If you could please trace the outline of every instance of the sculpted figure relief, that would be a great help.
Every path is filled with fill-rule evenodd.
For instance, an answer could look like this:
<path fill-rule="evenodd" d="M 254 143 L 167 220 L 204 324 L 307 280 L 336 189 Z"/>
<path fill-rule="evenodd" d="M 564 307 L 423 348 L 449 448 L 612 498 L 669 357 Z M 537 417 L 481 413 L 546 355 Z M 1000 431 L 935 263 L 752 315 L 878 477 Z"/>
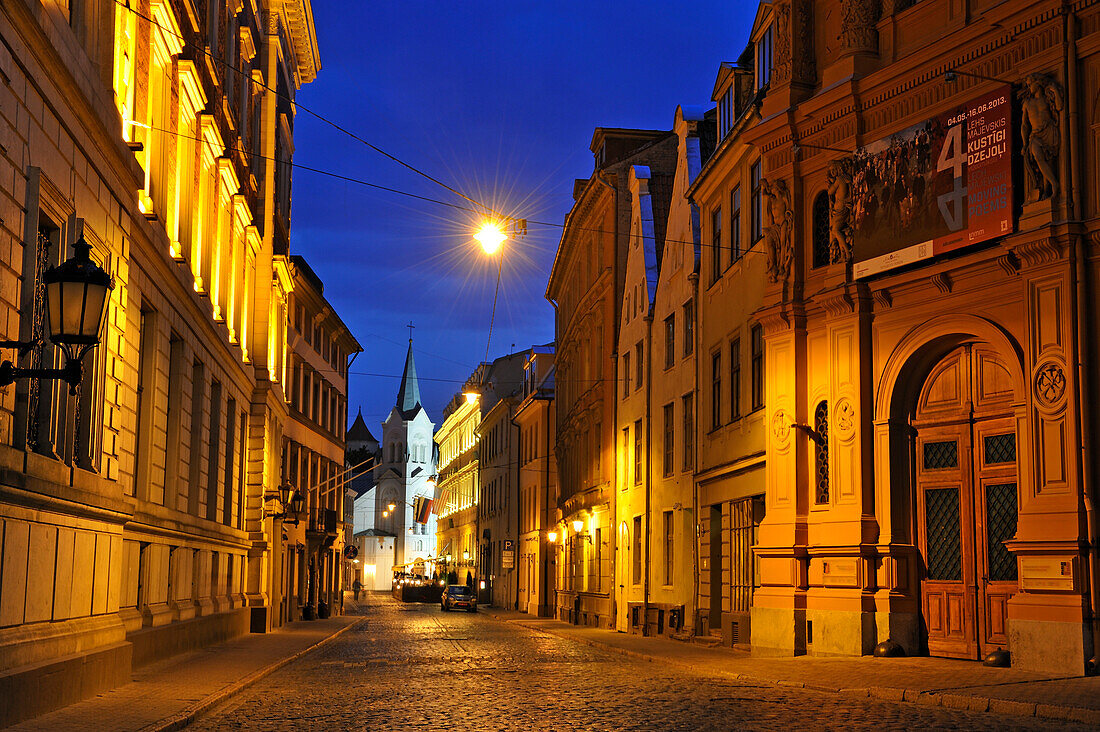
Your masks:
<path fill-rule="evenodd" d="M 765 198 L 766 222 L 764 230 L 764 238 L 767 245 L 767 274 L 771 282 L 786 281 L 790 273 L 793 252 L 791 239 L 793 216 L 790 191 L 785 181 L 781 179 L 773 183 L 764 178 L 761 187 L 762 193 Z"/>
<path fill-rule="evenodd" d="M 846 262 L 850 260 L 852 255 L 851 232 L 851 223 L 852 203 L 851 188 L 852 184 L 851 159 L 846 158 L 831 162 L 827 172 L 828 195 L 829 199 L 829 250 L 831 263 Z"/>
<path fill-rule="evenodd" d="M 1064 102 L 1061 88 L 1049 74 L 1033 73 L 1026 78 L 1024 86 L 1018 93 L 1021 103 L 1021 135 L 1023 143 L 1024 166 L 1028 184 L 1027 202 L 1032 202 L 1056 197 L 1059 190 L 1058 160 L 1061 140 L 1060 121 Z"/>

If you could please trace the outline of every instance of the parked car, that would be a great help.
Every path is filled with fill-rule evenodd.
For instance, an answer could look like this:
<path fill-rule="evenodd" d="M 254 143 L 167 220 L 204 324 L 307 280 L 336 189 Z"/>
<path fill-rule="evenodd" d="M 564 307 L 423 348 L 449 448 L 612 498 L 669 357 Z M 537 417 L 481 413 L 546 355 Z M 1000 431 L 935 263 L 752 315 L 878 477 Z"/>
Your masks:
<path fill-rule="evenodd" d="M 476 612 L 477 608 L 477 600 L 474 591 L 470 588 L 464 585 L 451 585 L 446 588 L 441 598 L 441 611 L 448 611 L 455 609 L 464 609 L 470 612 Z"/>

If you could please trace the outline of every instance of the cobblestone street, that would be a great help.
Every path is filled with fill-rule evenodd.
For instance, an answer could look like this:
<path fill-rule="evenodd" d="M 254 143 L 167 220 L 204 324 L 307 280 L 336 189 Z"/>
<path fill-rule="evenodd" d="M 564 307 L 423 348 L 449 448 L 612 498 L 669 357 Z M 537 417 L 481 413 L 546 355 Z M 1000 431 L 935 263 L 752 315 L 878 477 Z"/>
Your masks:
<path fill-rule="evenodd" d="M 906 729 L 1073 729 L 1072 725 L 1039 719 L 985 714 L 734 681 L 626 657 L 476 614 L 442 613 L 437 605 L 399 604 L 382 595 L 365 601 L 361 610 L 367 620 L 333 642 L 256 683 L 187 729 L 202 730 L 475 728 L 508 730 L 737 729 L 819 728 Z"/>

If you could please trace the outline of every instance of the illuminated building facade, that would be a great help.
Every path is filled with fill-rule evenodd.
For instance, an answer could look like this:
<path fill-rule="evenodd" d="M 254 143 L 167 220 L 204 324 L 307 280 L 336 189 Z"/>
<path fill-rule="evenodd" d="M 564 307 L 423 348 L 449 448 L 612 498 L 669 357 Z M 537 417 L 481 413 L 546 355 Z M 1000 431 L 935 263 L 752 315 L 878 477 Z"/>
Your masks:
<path fill-rule="evenodd" d="M 554 349 L 552 345 L 535 347 L 528 351 L 524 366 L 522 393 L 514 417 L 519 433 L 519 481 L 518 610 L 542 617 L 551 615 L 554 609 L 555 575 L 560 544 L 560 513 L 557 507 L 557 469 L 553 450 L 554 412 Z M 550 530 L 556 532 L 552 540 L 549 534 Z"/>
<path fill-rule="evenodd" d="M 16 0 L 0 4 L 0 73 L 5 101 L 0 106 L 0 237 L 11 284 L 1 299 L 8 314 L 5 338 L 29 340 L 42 332 L 34 296 L 41 270 L 64 260 L 81 234 L 93 247 L 92 257 L 115 278 L 102 343 L 85 360 L 85 378 L 76 397 L 52 381 L 21 381 L 0 391 L 0 519 L 3 523 L 0 587 L 0 666 L 7 703 L 0 706 L 3 725 L 130 680 L 132 669 L 155 659 L 281 622 L 271 603 L 280 591 L 280 527 L 270 498 L 280 483 L 282 434 L 287 417 L 285 367 L 287 298 L 294 284 L 288 261 L 292 98 L 320 69 L 309 0 L 281 3 L 71 3 Z M 55 351 L 47 346 L 24 358 L 49 366 Z"/>
<path fill-rule="evenodd" d="M 281 622 L 337 612 L 342 604 L 340 593 L 344 564 L 341 553 L 345 543 L 351 543 L 352 531 L 351 521 L 344 521 L 347 479 L 344 462 L 347 432 L 347 388 L 349 360 L 363 350 L 324 297 L 323 283 L 300 255 L 290 255 L 290 269 L 293 286 L 289 301 L 288 358 L 288 417 L 283 436 L 283 478 L 304 494 L 304 513 L 297 526 L 283 526 L 287 539 L 279 597 L 273 596 L 273 605 L 279 607 Z"/>
<path fill-rule="evenodd" d="M 656 175 L 670 174 L 675 169 L 676 137 L 671 131 L 596 128 L 590 147 L 594 157 L 594 171 L 589 179 L 574 181 L 574 205 L 567 217 L 545 295 L 555 307 L 556 374 L 555 379 L 555 443 L 563 546 L 557 564 L 557 617 L 574 623 L 609 628 L 615 624 L 614 559 L 617 548 L 616 491 L 616 364 L 617 340 L 631 220 L 631 201 L 628 183 L 630 166 L 646 166 Z"/>
<path fill-rule="evenodd" d="M 482 414 L 481 410 L 480 377 L 487 364 L 482 364 L 467 381 L 461 391 L 453 397 L 445 409 L 443 421 L 433 437 L 439 450 L 438 477 L 439 512 L 437 519 L 437 549 L 453 581 L 473 586 L 477 570 L 478 540 L 476 535 L 479 491 L 479 453 L 477 441 Z"/>
<path fill-rule="evenodd" d="M 1098 602 L 1095 421 L 1097 274 L 1097 108 L 1091 81 L 1099 68 L 1100 8 L 1092 3 L 969 3 L 965 12 L 947 0 L 894 3 L 821 3 L 795 0 L 762 4 L 752 39 L 769 78 L 756 123 L 736 132 L 759 151 L 762 163 L 764 275 L 763 307 L 757 313 L 765 344 L 766 511 L 755 545 L 760 574 L 751 612 L 754 653 L 868 654 L 881 642 L 897 643 L 908 653 L 974 659 L 1006 649 L 1014 666 L 1078 675 L 1095 664 Z"/>

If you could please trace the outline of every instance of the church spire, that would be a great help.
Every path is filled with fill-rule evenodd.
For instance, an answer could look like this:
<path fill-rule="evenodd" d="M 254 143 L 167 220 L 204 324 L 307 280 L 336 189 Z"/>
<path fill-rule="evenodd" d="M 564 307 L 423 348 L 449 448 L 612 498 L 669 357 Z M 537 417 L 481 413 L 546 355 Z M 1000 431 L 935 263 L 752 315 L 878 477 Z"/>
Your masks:
<path fill-rule="evenodd" d="M 410 336 L 409 346 L 396 405 L 397 409 L 401 412 L 404 419 L 410 419 L 421 406 L 419 389 L 412 347 L 412 340 Z"/>

